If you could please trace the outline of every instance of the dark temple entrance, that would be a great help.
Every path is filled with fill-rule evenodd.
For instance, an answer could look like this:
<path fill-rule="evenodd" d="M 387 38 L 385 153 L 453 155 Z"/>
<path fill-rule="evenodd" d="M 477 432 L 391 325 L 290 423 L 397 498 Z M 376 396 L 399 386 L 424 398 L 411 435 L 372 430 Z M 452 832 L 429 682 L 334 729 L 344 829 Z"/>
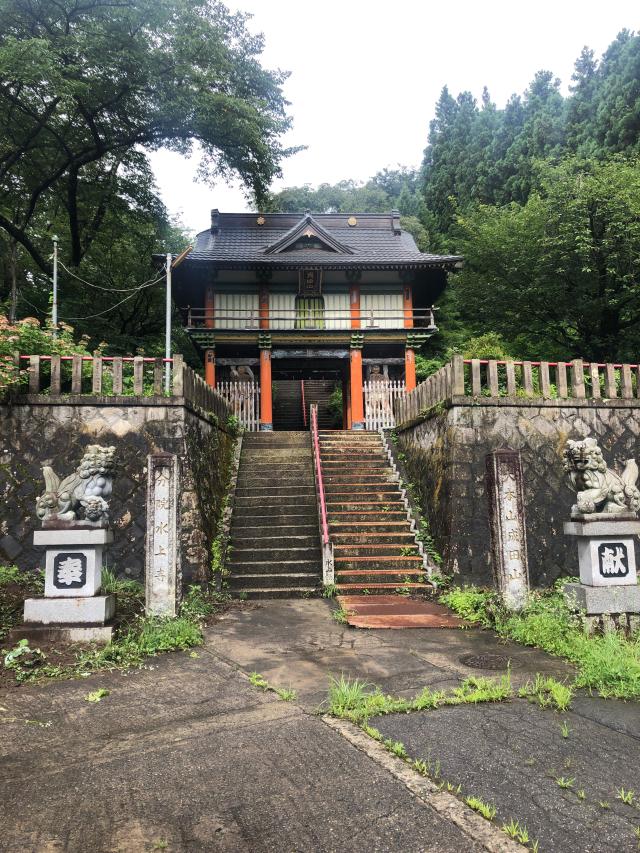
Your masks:
<path fill-rule="evenodd" d="M 341 388 L 341 381 L 337 376 L 333 378 L 279 378 L 273 380 L 273 428 L 277 431 L 309 430 L 309 408 L 311 404 L 318 404 L 318 424 L 320 429 L 341 428 L 343 418 L 334 411 L 335 406 L 330 405 L 332 395 L 336 388 Z"/>

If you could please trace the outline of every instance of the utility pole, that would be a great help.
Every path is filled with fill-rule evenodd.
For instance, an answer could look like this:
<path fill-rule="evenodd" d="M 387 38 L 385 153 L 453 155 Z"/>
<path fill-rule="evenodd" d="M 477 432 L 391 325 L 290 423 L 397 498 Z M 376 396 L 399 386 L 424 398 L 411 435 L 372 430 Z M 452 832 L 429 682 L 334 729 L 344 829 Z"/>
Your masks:
<path fill-rule="evenodd" d="M 172 286 L 172 253 L 166 254 L 166 307 L 165 330 L 165 392 L 168 396 L 170 389 L 171 366 L 169 360 L 171 357 L 171 326 L 172 296 L 171 292 Z"/>
<path fill-rule="evenodd" d="M 189 254 L 192 250 L 193 246 L 188 246 L 174 261 L 171 253 L 167 253 L 166 258 L 166 312 L 165 335 L 165 392 L 168 396 L 170 389 L 171 366 L 170 362 L 171 356 L 171 325 L 172 303 L 172 269 L 178 266 Z"/>
<path fill-rule="evenodd" d="M 53 290 L 52 315 L 53 337 L 57 337 L 58 315 L 58 236 L 53 234 Z"/>

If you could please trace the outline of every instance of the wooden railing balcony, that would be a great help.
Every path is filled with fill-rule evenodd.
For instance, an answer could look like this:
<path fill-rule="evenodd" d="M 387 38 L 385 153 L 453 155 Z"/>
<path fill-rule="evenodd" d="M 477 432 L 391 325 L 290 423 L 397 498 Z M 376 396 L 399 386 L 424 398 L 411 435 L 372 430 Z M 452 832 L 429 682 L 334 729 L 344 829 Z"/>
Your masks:
<path fill-rule="evenodd" d="M 184 311 L 187 330 L 215 329 L 219 330 L 232 329 L 257 330 L 261 329 L 280 330 L 329 330 L 359 328 L 364 329 L 399 329 L 412 328 L 434 332 L 438 330 L 435 321 L 436 306 L 428 308 L 404 309 L 362 309 L 354 311 L 350 309 L 335 309 L 303 308 L 283 310 L 270 310 L 267 318 L 258 307 L 254 309 L 227 309 L 216 311 L 210 309 L 189 307 Z"/>

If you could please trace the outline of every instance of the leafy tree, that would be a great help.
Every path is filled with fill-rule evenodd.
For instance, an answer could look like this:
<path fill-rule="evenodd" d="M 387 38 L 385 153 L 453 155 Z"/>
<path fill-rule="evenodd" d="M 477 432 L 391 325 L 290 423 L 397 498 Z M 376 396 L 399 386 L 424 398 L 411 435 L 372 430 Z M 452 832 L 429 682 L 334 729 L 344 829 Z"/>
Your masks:
<path fill-rule="evenodd" d="M 462 320 L 472 332 L 498 331 L 511 349 L 533 358 L 579 356 L 600 361 L 636 359 L 640 340 L 640 299 L 638 293 L 640 270 L 640 163 L 619 158 L 603 163 L 572 158 L 557 166 L 538 164 L 537 188 L 522 206 L 515 203 L 500 207 L 480 206 L 458 218 L 458 244 L 466 259 L 464 269 L 452 280 L 452 289 Z"/>
<path fill-rule="evenodd" d="M 142 152 L 164 146 L 188 155 L 196 144 L 201 152 L 201 175 L 208 179 L 235 173 L 261 198 L 287 152 L 279 140 L 289 125 L 281 89 L 285 74 L 266 71 L 258 61 L 264 42 L 246 29 L 246 15 L 230 13 L 219 0 L 90 0 L 81 4 L 74 0 L 0 0 L 0 227 L 47 275 L 50 271 L 46 222 L 55 220 L 68 239 L 71 262 L 76 267 L 90 249 L 115 197 L 124 194 L 127 176 L 135 176 L 145 164 Z"/>

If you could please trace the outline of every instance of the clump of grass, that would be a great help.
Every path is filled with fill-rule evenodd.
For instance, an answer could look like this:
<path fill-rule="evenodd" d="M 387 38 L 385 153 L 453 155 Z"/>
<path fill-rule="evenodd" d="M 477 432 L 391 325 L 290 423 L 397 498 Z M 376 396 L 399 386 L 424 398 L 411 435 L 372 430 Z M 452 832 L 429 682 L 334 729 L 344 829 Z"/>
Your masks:
<path fill-rule="evenodd" d="M 518 696 L 529 699 L 530 701 L 537 702 L 542 708 L 552 707 L 559 711 L 563 711 L 567 710 L 573 697 L 573 691 L 570 687 L 550 676 L 544 676 L 538 673 L 535 678 L 534 682 L 528 681 L 518 692 Z"/>
<path fill-rule="evenodd" d="M 568 789 L 572 788 L 575 782 L 575 778 L 571 777 L 572 778 L 566 778 L 562 776 L 555 779 L 556 784 L 563 789 Z"/>
<path fill-rule="evenodd" d="M 282 701 L 294 701 L 297 697 L 296 691 L 290 688 L 281 688 L 271 685 L 266 678 L 259 673 L 255 671 L 249 674 L 249 680 L 252 685 L 257 688 L 266 691 L 274 692 Z"/>
<path fill-rule="evenodd" d="M 526 826 L 520 824 L 517 820 L 511 819 L 509 823 L 502 825 L 502 829 L 509 837 L 518 841 L 522 844 L 527 844 L 529 841 L 529 835 Z"/>
<path fill-rule="evenodd" d="M 339 607 L 338 609 L 332 611 L 332 617 L 337 623 L 342 624 L 347 624 L 350 613 L 351 612 Z"/>
<path fill-rule="evenodd" d="M 321 592 L 323 598 L 333 598 L 337 595 L 338 591 L 338 586 L 334 583 L 329 584 L 324 584 L 322 590 L 322 594 Z"/>
<path fill-rule="evenodd" d="M 616 798 L 620 800 L 624 803 L 628 805 L 633 805 L 635 798 L 635 790 L 626 790 L 622 787 L 616 791 Z"/>
<path fill-rule="evenodd" d="M 110 695 L 110 690 L 103 688 L 98 689 L 89 693 L 84 697 L 85 701 L 96 703 L 102 700 L 106 696 Z"/>
<path fill-rule="evenodd" d="M 568 738 L 570 734 L 570 728 L 566 720 L 562 722 L 561 727 L 561 733 L 563 738 Z"/>
<path fill-rule="evenodd" d="M 518 614 L 505 609 L 495 592 L 472 587 L 454 587 L 439 599 L 466 620 L 494 630 L 501 636 L 509 638 L 525 645 L 536 646 L 573 663 L 578 670 L 573 688 L 591 688 L 606 698 L 640 699 L 640 632 L 629 639 L 615 632 L 590 636 L 585 633 L 580 616 L 571 611 L 564 599 L 562 589 L 567 580 L 559 581 L 551 590 L 531 593 L 528 605 Z"/>
<path fill-rule="evenodd" d="M 477 704 L 475 703 L 503 701 L 513 695 L 509 673 L 497 678 L 473 677 L 466 680 L 451 691 L 432 691 L 428 686 L 412 699 L 399 698 L 384 694 L 379 688 L 359 679 L 352 679 L 341 674 L 339 678 L 334 677 L 330 679 L 328 698 L 328 712 L 334 716 L 347 719 L 359 725 L 366 723 L 370 717 L 389 714 L 433 709 L 446 705 Z"/>
<path fill-rule="evenodd" d="M 486 803 L 479 798 L 472 796 L 465 798 L 466 804 L 475 811 L 479 813 L 484 818 L 489 821 L 493 820 L 496 814 L 496 810 L 495 806 Z"/>

